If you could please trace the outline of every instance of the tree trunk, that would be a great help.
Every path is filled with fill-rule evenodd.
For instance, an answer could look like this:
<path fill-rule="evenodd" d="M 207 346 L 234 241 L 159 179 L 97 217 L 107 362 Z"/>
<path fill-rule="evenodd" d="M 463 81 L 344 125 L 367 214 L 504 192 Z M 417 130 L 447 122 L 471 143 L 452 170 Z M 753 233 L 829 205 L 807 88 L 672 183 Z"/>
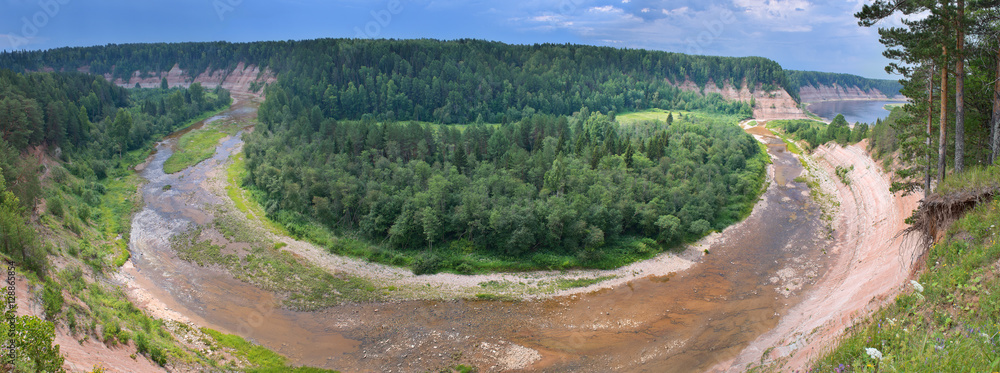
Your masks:
<path fill-rule="evenodd" d="M 925 141 L 926 145 L 924 151 L 926 155 L 926 176 L 924 193 L 926 199 L 931 192 L 932 170 L 932 133 L 933 111 L 933 67 L 930 67 L 927 71 L 927 86 L 928 108 L 926 134 L 927 136 Z"/>
<path fill-rule="evenodd" d="M 965 35 L 964 30 L 964 0 L 958 0 L 958 18 L 956 22 L 957 38 L 956 58 L 957 62 L 956 67 L 956 105 L 955 109 L 956 113 L 955 140 L 955 173 L 963 172 L 964 164 L 964 144 L 965 140 L 964 131 L 964 80 L 965 75 L 964 62 L 964 39 Z"/>
<path fill-rule="evenodd" d="M 947 140 L 946 133 L 947 111 L 948 85 L 948 75 L 947 50 L 943 47 L 943 54 L 941 70 L 941 108 L 939 128 L 939 148 L 938 171 L 938 185 L 941 185 L 945 177 L 946 165 L 946 150 Z"/>
<path fill-rule="evenodd" d="M 993 110 L 992 119 L 992 162 L 995 164 L 1000 164 L 1000 47 L 998 47 L 997 56 L 997 77 L 994 84 Z M 998 36 L 998 43 L 1000 43 L 1000 36 Z"/>

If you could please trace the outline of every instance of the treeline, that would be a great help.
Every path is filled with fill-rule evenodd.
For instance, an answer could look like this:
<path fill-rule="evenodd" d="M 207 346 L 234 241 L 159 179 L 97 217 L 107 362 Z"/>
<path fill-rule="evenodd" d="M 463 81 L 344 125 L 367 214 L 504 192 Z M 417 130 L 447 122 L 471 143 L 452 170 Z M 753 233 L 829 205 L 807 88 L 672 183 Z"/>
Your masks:
<path fill-rule="evenodd" d="M 445 268 L 463 272 L 474 271 L 476 262 L 463 259 L 444 260 L 469 253 L 488 258 L 510 258 L 544 267 L 558 261 L 571 266 L 610 267 L 661 251 L 657 243 L 667 246 L 697 237 L 735 222 L 751 210 L 763 182 L 766 157 L 754 139 L 729 122 L 680 118 L 669 125 L 662 122 L 622 127 L 610 116 L 583 110 L 572 117 L 537 114 L 508 125 L 432 126 L 409 122 L 340 121 L 304 115 L 279 122 L 267 117 L 245 141 L 249 184 L 260 190 L 266 211 L 298 234 L 304 222 L 315 221 L 343 235 L 358 237 L 389 250 L 372 258 L 397 263 L 399 256 L 421 254 L 416 271 L 430 272 Z M 650 238 L 647 244 L 628 246 L 631 239 Z"/>
<path fill-rule="evenodd" d="M 689 80 L 702 87 L 710 83 L 722 87 L 726 82 L 741 88 L 746 81 L 752 91 L 760 84 L 764 89 L 789 88 L 785 72 L 774 61 L 757 57 L 736 58 L 687 55 L 654 51 L 562 44 L 516 45 L 476 40 L 371 40 L 323 39 L 316 40 L 239 43 L 128 44 L 0 54 L 0 66 L 35 71 L 48 67 L 68 71 L 87 66 L 92 73 L 108 73 L 126 79 L 135 71 L 148 73 L 168 70 L 176 63 L 193 77 L 207 70 L 229 69 L 241 62 L 270 68 L 279 74 L 279 84 L 267 93 L 294 92 L 299 102 L 287 102 L 291 107 L 319 108 L 325 116 L 341 119 L 359 119 L 367 113 L 391 120 L 415 120 L 442 123 L 471 123 L 481 116 L 485 122 L 512 122 L 535 113 L 569 115 L 583 106 L 604 112 L 622 112 L 652 108 L 680 110 L 712 109 L 731 114 L 750 111 L 746 103 L 721 107 L 698 93 L 683 93 L 674 86 Z"/>
<path fill-rule="evenodd" d="M 79 73 L 40 73 L 20 74 L 7 70 L 0 70 L 0 172 L 6 194 L 0 195 L 0 222 L 4 253 L 24 263 L 29 269 L 43 271 L 44 253 L 39 253 L 32 230 L 24 230 L 21 221 L 33 211 L 42 190 L 39 179 L 46 169 L 38 163 L 38 157 L 26 155 L 32 149 L 38 149 L 58 158 L 73 175 L 86 181 L 83 188 L 74 191 L 92 205 L 98 204 L 105 189 L 97 182 L 109 176 L 110 171 L 116 168 L 124 152 L 148 147 L 152 141 L 176 130 L 178 125 L 207 111 L 229 104 L 229 94 L 223 90 L 208 93 L 197 84 L 188 89 L 127 90 L 107 82 L 103 77 Z"/>
<path fill-rule="evenodd" d="M 810 149 L 814 149 L 822 145 L 832 141 L 842 145 L 854 144 L 863 140 L 869 136 L 869 125 L 864 123 L 856 123 L 852 128 L 848 123 L 842 114 L 838 114 L 830 124 L 825 124 L 811 120 L 778 120 L 769 122 L 769 126 L 774 126 L 791 135 L 798 140 L 806 141 Z"/>
<path fill-rule="evenodd" d="M 798 97 L 799 89 L 806 86 L 811 86 L 815 88 L 819 88 L 819 86 L 832 86 L 837 85 L 843 87 L 848 87 L 855 86 L 866 91 L 873 89 L 877 90 L 886 96 L 890 98 L 901 94 L 902 85 L 896 80 L 872 79 L 850 74 L 818 72 L 808 71 L 786 70 L 790 87 L 793 87 L 795 92 L 789 92 L 794 97 Z"/>

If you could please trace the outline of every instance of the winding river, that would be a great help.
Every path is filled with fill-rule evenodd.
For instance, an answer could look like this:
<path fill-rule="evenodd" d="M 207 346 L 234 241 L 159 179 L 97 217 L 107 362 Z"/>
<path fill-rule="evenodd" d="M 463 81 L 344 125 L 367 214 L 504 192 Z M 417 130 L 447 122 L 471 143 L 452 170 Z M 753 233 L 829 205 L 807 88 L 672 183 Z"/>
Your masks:
<path fill-rule="evenodd" d="M 622 286 L 586 294 L 518 302 L 466 300 L 450 301 L 413 301 L 341 305 L 318 312 L 294 312 L 279 307 L 280 299 L 266 291 L 240 281 L 221 270 L 202 267 L 177 258 L 169 238 L 213 221 L 212 206 L 224 201 L 208 187 L 214 177 L 224 173 L 226 161 L 243 146 L 239 135 L 223 139 L 212 158 L 173 175 L 163 174 L 162 165 L 171 154 L 177 135 L 162 141 L 140 175 L 148 181 L 142 188 L 144 207 L 133 219 L 131 240 L 132 262 L 124 270 L 134 281 L 169 308 L 194 323 L 243 336 L 288 356 L 293 362 L 345 371 L 424 371 L 460 364 L 475 365 L 482 371 L 522 369 L 541 371 L 579 371 L 688 372 L 703 371 L 738 354 L 750 341 L 775 326 L 782 314 L 795 304 L 821 274 L 825 257 L 821 249 L 829 243 L 820 208 L 811 201 L 808 187 L 795 179 L 804 171 L 799 161 L 766 130 L 756 126 L 749 131 L 767 143 L 774 162 L 770 186 L 748 219 L 725 230 L 693 267 L 668 276 L 639 278 Z M 245 100 L 211 120 L 252 121 L 256 115 L 256 106 Z"/>

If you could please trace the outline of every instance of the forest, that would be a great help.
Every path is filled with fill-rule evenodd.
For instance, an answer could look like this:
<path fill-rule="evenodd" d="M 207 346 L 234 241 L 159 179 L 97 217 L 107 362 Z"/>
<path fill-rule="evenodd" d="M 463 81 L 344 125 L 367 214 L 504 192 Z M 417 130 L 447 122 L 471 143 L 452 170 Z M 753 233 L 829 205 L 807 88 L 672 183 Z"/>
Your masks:
<path fill-rule="evenodd" d="M 114 78 L 128 78 L 138 70 L 143 77 L 170 69 L 175 63 L 190 75 L 218 69 L 231 69 L 241 62 L 270 68 L 280 75 L 278 91 L 294 92 L 298 100 L 286 103 L 294 108 L 318 106 L 326 116 L 359 120 L 365 114 L 381 115 L 380 119 L 433 121 L 439 123 L 471 123 L 481 116 L 485 122 L 516 121 L 535 112 L 568 115 L 584 106 L 601 112 L 621 112 L 651 108 L 686 110 L 705 109 L 749 113 L 748 103 L 725 103 L 674 87 L 688 80 L 702 87 L 707 84 L 743 86 L 745 81 L 753 91 L 759 84 L 765 90 L 787 87 L 787 77 L 777 62 L 757 57 L 736 58 L 701 56 L 642 50 L 563 44 L 517 45 L 475 40 L 377 40 L 323 39 L 316 40 L 243 43 L 135 44 L 77 48 L 62 48 L 44 51 L 19 51 L 0 54 L 0 65 L 19 71 L 39 71 L 45 68 L 70 71 L 82 68 L 94 74 L 109 74 Z"/>
<path fill-rule="evenodd" d="M 610 267 L 660 252 L 664 247 L 700 237 L 710 230 L 723 228 L 748 214 L 762 186 L 767 157 L 755 140 L 729 121 L 703 119 L 687 116 L 621 127 L 612 116 L 583 109 L 571 117 L 537 114 L 508 125 L 435 126 L 410 122 L 339 121 L 331 118 L 310 123 L 308 116 L 282 123 L 267 119 L 245 140 L 249 183 L 263 192 L 266 210 L 296 232 L 296 222 L 311 218 L 343 235 L 357 237 L 389 250 L 372 258 L 404 265 L 417 254 L 417 271 L 448 269 L 466 273 L 477 269 L 475 257 L 501 258 L 538 267 Z"/>

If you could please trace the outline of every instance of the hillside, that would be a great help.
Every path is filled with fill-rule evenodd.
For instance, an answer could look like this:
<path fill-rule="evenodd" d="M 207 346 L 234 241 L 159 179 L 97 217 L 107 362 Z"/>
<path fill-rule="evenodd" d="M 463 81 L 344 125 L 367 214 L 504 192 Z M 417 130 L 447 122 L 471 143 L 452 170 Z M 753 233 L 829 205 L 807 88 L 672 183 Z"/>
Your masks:
<path fill-rule="evenodd" d="M 849 74 L 830 73 L 809 71 L 786 70 L 790 86 L 794 90 L 793 94 L 802 102 L 813 102 L 831 100 L 878 99 L 897 99 L 902 97 L 900 91 L 903 87 L 898 81 L 890 80 L 871 79 Z"/>
<path fill-rule="evenodd" d="M 883 302 L 880 308 L 847 331 L 845 337 L 832 349 L 824 352 L 814 364 L 814 369 L 824 371 L 845 367 L 852 371 L 869 371 L 878 370 L 894 372 L 995 371 L 999 365 L 996 351 L 1000 303 L 996 290 L 1000 285 L 1000 241 L 997 237 L 1000 220 L 1000 198 L 996 198 L 1000 185 L 1000 167 L 992 166 L 987 168 L 977 167 L 963 173 L 949 176 L 939 190 L 925 198 L 916 215 L 913 235 L 926 238 L 923 255 L 916 257 L 918 272 L 909 276 L 910 281 L 897 285 L 899 295 L 892 301 Z"/>
<path fill-rule="evenodd" d="M 740 58 L 697 56 L 654 51 L 562 44 L 513 45 L 475 40 L 438 41 L 434 40 L 370 40 L 320 39 L 316 40 L 240 43 L 129 44 L 0 54 L 0 65 L 16 71 L 81 71 L 105 76 L 108 80 L 124 86 L 155 86 L 165 77 L 171 86 L 198 82 L 210 88 L 220 83 L 229 90 L 258 92 L 261 85 L 276 82 L 278 74 L 286 74 L 281 83 L 285 89 L 316 83 L 301 99 L 305 105 L 318 104 L 327 116 L 358 119 L 365 113 L 390 116 L 399 120 L 430 120 L 442 123 L 469 123 L 482 115 L 485 122 L 516 121 L 525 111 L 569 115 L 586 105 L 591 111 L 622 112 L 651 108 L 694 110 L 718 105 L 711 93 L 721 93 L 724 99 L 762 102 L 753 111 L 758 115 L 769 110 L 801 115 L 787 93 L 796 91 L 777 62 L 757 57 Z"/>

